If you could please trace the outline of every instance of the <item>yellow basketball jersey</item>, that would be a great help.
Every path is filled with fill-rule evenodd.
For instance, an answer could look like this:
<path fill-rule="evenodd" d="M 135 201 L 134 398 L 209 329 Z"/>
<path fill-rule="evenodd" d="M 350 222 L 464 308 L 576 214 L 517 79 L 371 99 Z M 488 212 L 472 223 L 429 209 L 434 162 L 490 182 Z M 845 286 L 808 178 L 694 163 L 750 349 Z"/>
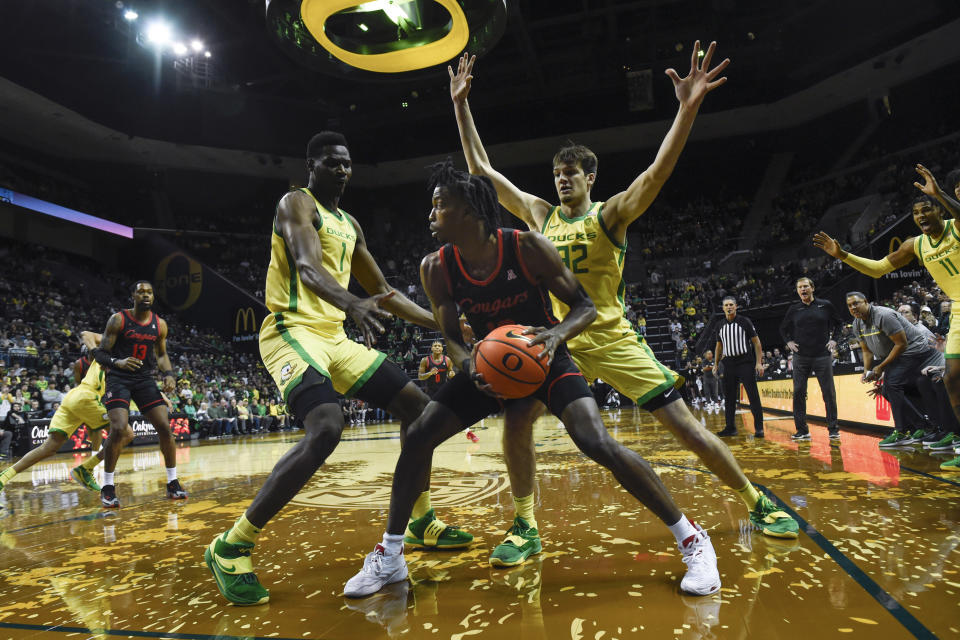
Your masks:
<path fill-rule="evenodd" d="M 91 360 L 89 367 L 80 384 L 90 388 L 96 392 L 98 397 L 102 397 L 105 392 L 105 378 L 104 371 L 95 360 Z"/>
<path fill-rule="evenodd" d="M 953 219 L 947 219 L 945 223 L 945 229 L 939 238 L 935 240 L 925 234 L 917 235 L 914 246 L 915 252 L 923 266 L 925 266 L 943 292 L 955 302 L 960 301 L 960 239 Z"/>
<path fill-rule="evenodd" d="M 635 333 L 625 315 L 624 296 L 625 286 L 622 276 L 623 264 L 627 245 L 618 243 L 604 224 L 602 217 L 603 202 L 592 203 L 586 214 L 572 219 L 565 217 L 559 207 L 552 208 L 543 225 L 541 231 L 556 247 L 564 263 L 575 275 L 595 304 L 598 315 L 594 322 L 583 332 L 568 342 L 570 349 L 588 348 L 607 344 L 611 341 Z M 570 309 L 551 295 L 555 315 L 562 319 Z"/>
<path fill-rule="evenodd" d="M 269 310 L 275 313 L 281 313 L 285 325 L 304 325 L 332 336 L 343 332 L 342 324 L 345 317 L 344 312 L 316 295 L 301 282 L 292 253 L 288 248 L 275 220 L 271 242 L 271 257 L 266 280 L 266 304 Z M 352 257 L 357 238 L 357 232 L 349 217 L 341 210 L 331 212 L 325 209 L 307 189 L 300 189 L 315 202 L 317 213 L 314 223 L 322 248 L 322 265 L 342 287 L 347 288 L 350 280 Z"/>

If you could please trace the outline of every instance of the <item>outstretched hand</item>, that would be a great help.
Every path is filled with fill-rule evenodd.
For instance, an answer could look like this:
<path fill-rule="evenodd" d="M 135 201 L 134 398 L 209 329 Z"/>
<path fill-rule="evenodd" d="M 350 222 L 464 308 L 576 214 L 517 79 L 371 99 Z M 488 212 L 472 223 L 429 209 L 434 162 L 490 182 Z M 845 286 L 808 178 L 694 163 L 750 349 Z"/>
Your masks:
<path fill-rule="evenodd" d="M 677 72 L 671 67 L 664 72 L 673 82 L 677 99 L 681 105 L 695 108 L 699 106 L 706 94 L 728 81 L 726 77 L 716 78 L 730 63 L 729 57 L 725 59 L 712 69 L 710 67 L 717 43 L 712 41 L 701 62 L 700 57 L 700 41 L 696 40 L 691 56 L 690 71 L 686 77 L 680 78 Z"/>
<path fill-rule="evenodd" d="M 915 167 L 916 172 L 924 179 L 924 184 L 921 185 L 918 181 L 912 184 L 923 193 L 935 198 L 940 190 L 940 188 L 935 178 L 929 170 L 921 164 L 918 163 Z"/>
<path fill-rule="evenodd" d="M 472 69 L 476 60 L 476 56 L 471 56 L 466 52 L 459 58 L 458 68 L 455 74 L 452 67 L 448 65 L 448 72 L 450 79 L 450 87 L 451 99 L 455 102 L 464 102 L 469 94 L 473 78 L 472 73 Z"/>
<path fill-rule="evenodd" d="M 378 294 L 365 298 L 359 298 L 350 306 L 346 310 L 360 329 L 367 347 L 372 347 L 376 342 L 377 335 L 383 333 L 385 329 L 379 320 L 393 317 L 389 312 L 381 308 L 382 303 L 390 299 L 396 291 L 390 291 L 386 293 Z"/>
<path fill-rule="evenodd" d="M 843 252 L 838 242 L 826 233 L 827 232 L 819 231 L 813 237 L 813 244 L 834 258 L 841 259 Z"/>

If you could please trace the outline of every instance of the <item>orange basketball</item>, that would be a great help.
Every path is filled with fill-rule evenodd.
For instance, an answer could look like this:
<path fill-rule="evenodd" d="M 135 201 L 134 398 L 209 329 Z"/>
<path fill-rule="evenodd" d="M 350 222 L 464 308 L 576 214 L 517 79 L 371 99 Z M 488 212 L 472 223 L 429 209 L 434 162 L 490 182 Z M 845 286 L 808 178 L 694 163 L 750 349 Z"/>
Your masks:
<path fill-rule="evenodd" d="M 512 324 L 499 327 L 487 334 L 485 338 L 478 343 L 473 365 L 475 371 L 481 374 L 494 391 L 505 398 L 522 398 L 530 395 L 543 383 L 550 369 L 545 362 L 536 357 L 546 349 L 542 343 L 530 346 L 529 342 L 534 336 L 521 334 L 528 327 Z"/>

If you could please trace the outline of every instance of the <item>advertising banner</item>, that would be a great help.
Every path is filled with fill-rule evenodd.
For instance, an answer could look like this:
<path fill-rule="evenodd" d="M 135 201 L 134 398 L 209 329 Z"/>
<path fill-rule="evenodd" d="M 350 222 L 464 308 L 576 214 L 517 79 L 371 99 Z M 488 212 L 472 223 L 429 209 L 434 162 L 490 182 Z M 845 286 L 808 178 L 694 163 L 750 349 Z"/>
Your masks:
<path fill-rule="evenodd" d="M 214 330 L 237 348 L 253 353 L 259 353 L 258 339 L 260 326 L 268 311 L 263 303 L 248 292 L 238 287 L 215 271 L 192 257 L 160 234 L 149 234 L 144 237 L 138 237 L 138 260 L 147 263 L 153 270 L 153 284 L 157 298 L 181 318 L 196 325 Z M 176 342 L 177 336 L 173 335 L 170 340 Z"/>
<path fill-rule="evenodd" d="M 859 374 L 834 376 L 834 381 L 836 388 L 838 411 L 838 419 L 864 424 L 893 428 L 893 421 L 889 402 L 881 396 L 872 398 L 866 394 L 871 385 L 861 384 Z M 793 379 L 757 381 L 763 408 L 793 412 Z M 806 411 L 808 416 L 825 420 L 826 411 L 818 381 L 814 376 L 808 379 Z M 741 391 L 741 402 L 746 402 L 745 394 Z"/>
<path fill-rule="evenodd" d="M 15 455 L 19 457 L 46 441 L 49 432 L 50 418 L 40 420 L 30 420 L 21 428 L 16 437 Z M 156 432 L 151 424 L 141 416 L 131 416 L 130 424 L 134 432 L 135 436 L 130 446 L 155 443 L 159 440 Z M 64 443 L 58 451 L 60 454 L 89 449 L 91 445 L 89 431 L 85 425 L 81 425 Z M 191 422 L 186 413 L 172 413 L 169 417 L 174 436 L 177 441 L 187 440 L 191 439 Z M 109 429 L 104 429 L 103 435 L 105 440 L 109 433 Z"/>

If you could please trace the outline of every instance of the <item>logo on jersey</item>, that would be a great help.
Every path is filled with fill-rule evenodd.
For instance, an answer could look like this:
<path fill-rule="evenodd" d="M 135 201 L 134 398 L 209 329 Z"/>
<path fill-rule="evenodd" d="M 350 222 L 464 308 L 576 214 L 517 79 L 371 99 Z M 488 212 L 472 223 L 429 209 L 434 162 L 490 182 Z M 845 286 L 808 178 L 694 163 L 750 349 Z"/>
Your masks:
<path fill-rule="evenodd" d="M 287 362 L 283 365 L 280 371 L 280 380 L 281 384 L 285 384 L 291 377 L 296 367 L 294 363 Z"/>
<path fill-rule="evenodd" d="M 597 238 L 597 232 L 589 232 L 585 233 L 579 232 L 574 233 L 570 233 L 558 235 L 547 235 L 548 239 L 553 242 L 562 242 L 578 240 L 592 240 Z"/>
<path fill-rule="evenodd" d="M 528 291 L 524 291 L 515 295 L 488 301 L 475 302 L 469 298 L 465 298 L 459 301 L 460 308 L 467 314 L 485 314 L 494 315 L 502 310 L 511 308 L 527 301 L 529 293 Z"/>
<path fill-rule="evenodd" d="M 507 276 L 507 280 L 509 281 L 517 279 L 516 275 L 512 269 L 508 269 Z"/>

